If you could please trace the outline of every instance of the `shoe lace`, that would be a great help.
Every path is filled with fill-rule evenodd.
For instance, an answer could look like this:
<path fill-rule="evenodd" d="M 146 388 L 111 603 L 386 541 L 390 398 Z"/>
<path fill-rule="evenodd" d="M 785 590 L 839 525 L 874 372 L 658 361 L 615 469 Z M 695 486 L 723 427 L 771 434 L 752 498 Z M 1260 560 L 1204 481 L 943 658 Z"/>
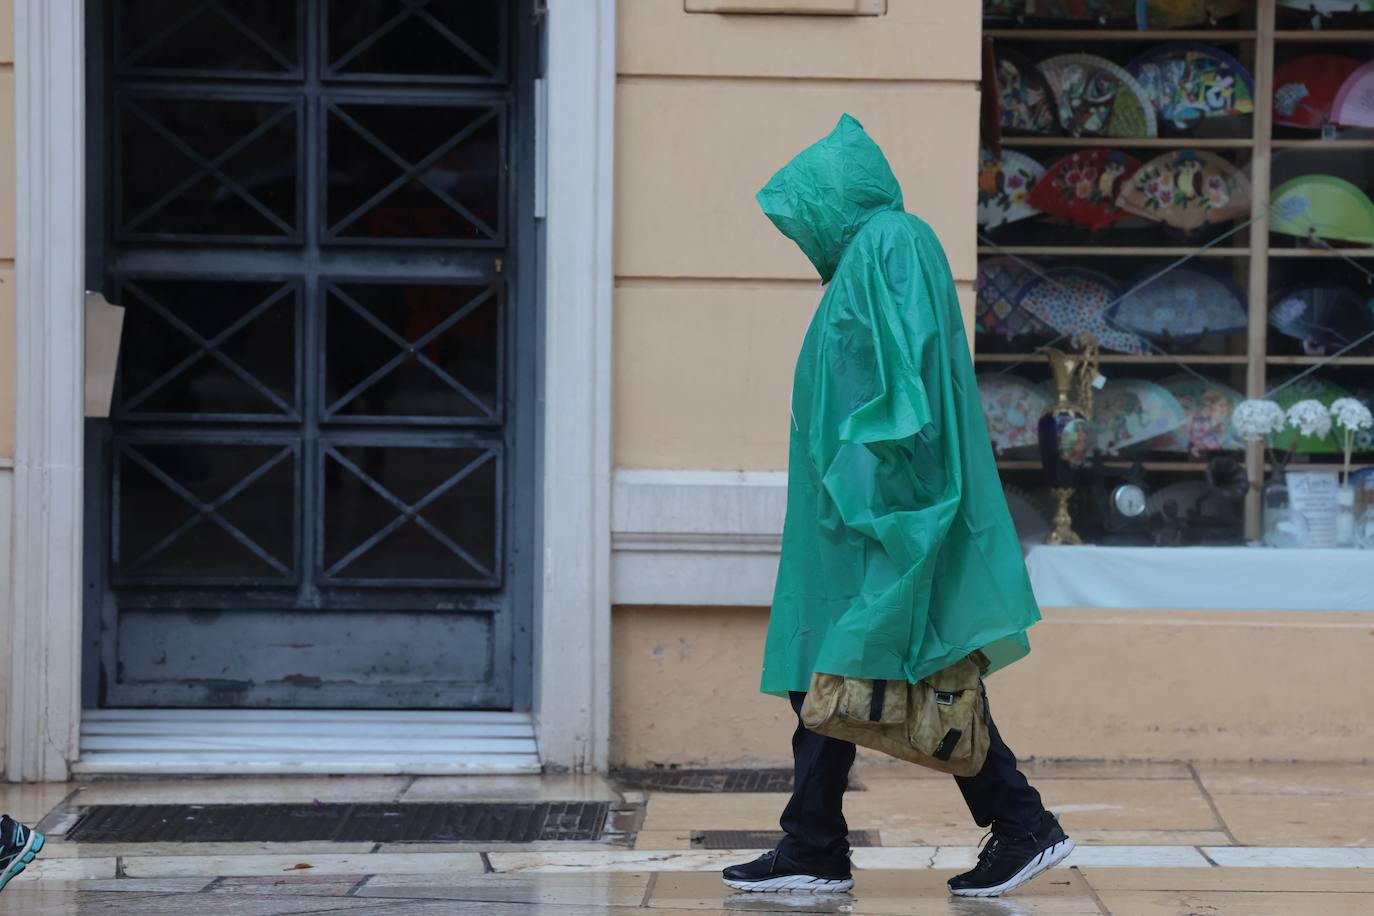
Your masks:
<path fill-rule="evenodd" d="M 980 865 L 985 865 L 995 857 L 1002 842 L 1001 838 L 992 831 L 988 831 L 980 841 L 982 848 L 979 854 L 978 859 Z"/>

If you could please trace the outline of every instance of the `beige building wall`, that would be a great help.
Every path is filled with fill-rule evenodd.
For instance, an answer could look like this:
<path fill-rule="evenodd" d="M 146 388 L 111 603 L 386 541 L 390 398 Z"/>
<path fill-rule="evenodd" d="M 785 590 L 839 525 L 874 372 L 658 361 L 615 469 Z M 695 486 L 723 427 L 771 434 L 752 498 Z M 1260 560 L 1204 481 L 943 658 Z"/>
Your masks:
<path fill-rule="evenodd" d="M 942 239 L 966 295 L 974 274 L 980 5 L 899 0 L 881 17 L 688 14 L 681 0 L 632 0 L 619 4 L 615 238 L 615 463 L 617 467 L 722 470 L 785 469 L 789 393 L 795 354 L 820 292 L 815 271 L 796 247 L 777 233 L 755 205 L 753 194 L 800 149 L 829 132 L 844 111 L 857 117 L 885 150 L 904 189 L 907 208 L 928 220 Z"/>

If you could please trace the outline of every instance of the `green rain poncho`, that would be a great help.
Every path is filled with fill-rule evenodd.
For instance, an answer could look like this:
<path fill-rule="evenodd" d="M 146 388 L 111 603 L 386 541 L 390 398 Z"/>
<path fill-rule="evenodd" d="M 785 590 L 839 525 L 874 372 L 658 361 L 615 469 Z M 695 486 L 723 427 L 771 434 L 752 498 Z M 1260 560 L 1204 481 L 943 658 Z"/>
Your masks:
<path fill-rule="evenodd" d="M 807 690 L 813 672 L 866 678 L 916 681 L 981 648 L 996 670 L 1029 652 L 1025 631 L 1040 618 L 993 458 L 953 280 L 940 243 L 927 223 L 903 210 L 902 192 L 882 152 L 857 121 L 846 114 L 831 134 L 802 152 L 770 180 L 756 197 L 769 219 L 801 248 L 828 284 L 802 344 L 793 383 L 787 511 L 762 675 L 762 691 L 777 694 Z"/>

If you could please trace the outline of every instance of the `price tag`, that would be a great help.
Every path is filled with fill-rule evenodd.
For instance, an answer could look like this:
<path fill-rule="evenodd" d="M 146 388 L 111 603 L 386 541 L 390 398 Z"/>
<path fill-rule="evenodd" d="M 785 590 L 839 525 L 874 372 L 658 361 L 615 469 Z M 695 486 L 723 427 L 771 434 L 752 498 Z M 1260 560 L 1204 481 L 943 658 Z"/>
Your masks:
<path fill-rule="evenodd" d="M 1103 375 L 1099 373 L 1094 378 L 1091 383 L 1093 388 L 1099 390 L 1103 389 L 1108 379 Z"/>

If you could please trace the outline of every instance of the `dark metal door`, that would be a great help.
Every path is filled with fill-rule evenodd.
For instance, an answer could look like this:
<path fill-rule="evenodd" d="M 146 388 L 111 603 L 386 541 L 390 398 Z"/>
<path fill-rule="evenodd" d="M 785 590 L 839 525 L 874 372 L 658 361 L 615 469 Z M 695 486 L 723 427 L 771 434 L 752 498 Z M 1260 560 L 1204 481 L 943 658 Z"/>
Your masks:
<path fill-rule="evenodd" d="M 111 300 L 127 310 L 113 418 L 89 436 L 88 619 L 92 621 L 86 697 L 102 705 L 528 708 L 535 302 L 524 255 L 533 224 L 527 178 L 533 23 L 504 0 L 99 0 L 91 5 L 91 34 L 92 276 Z"/>

